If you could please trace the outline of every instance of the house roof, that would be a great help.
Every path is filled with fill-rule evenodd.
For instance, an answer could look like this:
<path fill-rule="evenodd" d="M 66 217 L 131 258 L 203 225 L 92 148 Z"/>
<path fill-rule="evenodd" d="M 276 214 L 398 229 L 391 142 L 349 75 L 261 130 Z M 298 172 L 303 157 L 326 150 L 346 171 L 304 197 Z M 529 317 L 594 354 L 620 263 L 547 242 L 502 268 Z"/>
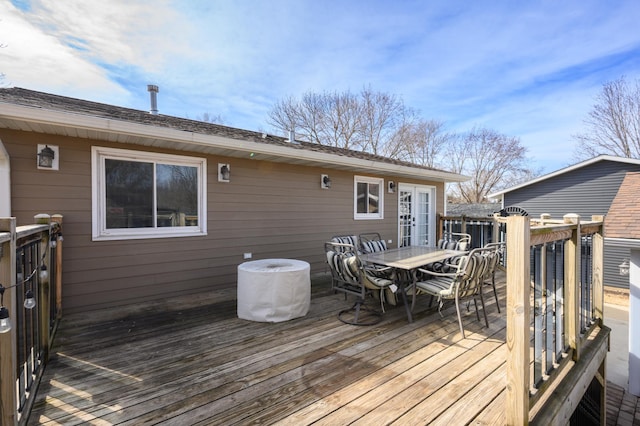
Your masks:
<path fill-rule="evenodd" d="M 610 238 L 633 239 L 640 239 L 640 208 L 637 194 L 640 187 L 640 172 L 627 172 L 625 177 L 613 201 L 605 218 L 606 237 Z"/>
<path fill-rule="evenodd" d="M 531 180 L 509 188 L 487 195 L 487 198 L 499 198 L 506 193 L 514 191 L 554 177 L 571 171 L 576 170 L 601 161 L 609 161 L 639 165 L 640 165 L 640 160 L 636 159 L 627 158 L 608 155 L 601 155 L 585 161 L 569 166 Z"/>
<path fill-rule="evenodd" d="M 17 88 L 0 88 L 0 128 L 28 131 L 161 148 L 172 149 L 212 155 L 246 158 L 351 171 L 442 182 L 458 182 L 469 180 L 466 176 L 367 153 L 300 141 L 290 141 L 283 137 L 204 122 L 159 114 L 155 115 L 149 112 Z"/>
<path fill-rule="evenodd" d="M 456 204 L 451 203 L 447 204 L 446 213 L 447 216 L 456 216 L 481 217 L 489 217 L 493 215 L 493 213 L 498 212 L 502 208 L 500 203 L 486 203 L 464 204 Z"/>

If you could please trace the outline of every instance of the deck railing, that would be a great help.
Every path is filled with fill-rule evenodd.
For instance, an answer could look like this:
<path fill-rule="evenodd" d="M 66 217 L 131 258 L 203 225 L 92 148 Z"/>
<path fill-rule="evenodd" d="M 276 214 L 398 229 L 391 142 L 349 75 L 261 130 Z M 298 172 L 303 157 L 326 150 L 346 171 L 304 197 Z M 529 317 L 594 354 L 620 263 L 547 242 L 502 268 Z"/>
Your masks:
<path fill-rule="evenodd" d="M 596 383 L 598 421 L 604 421 L 605 379 L 604 364 L 607 348 L 608 330 L 603 324 L 603 217 L 595 217 L 590 221 L 581 221 L 578 215 L 567 215 L 561 222 L 548 219 L 534 220 L 520 216 L 496 219 L 506 224 L 508 257 L 507 266 L 507 397 L 506 416 L 508 424 L 528 424 L 531 419 L 540 424 L 567 424 L 581 406 L 584 393 Z"/>
<path fill-rule="evenodd" d="M 437 228 L 437 240 L 445 233 L 451 232 L 460 233 L 466 233 L 471 235 L 471 248 L 477 248 L 482 247 L 489 243 L 498 242 L 503 241 L 501 233 L 501 224 L 495 221 L 493 217 L 457 216 L 442 216 L 438 215 L 437 219 L 438 223 Z"/>
<path fill-rule="evenodd" d="M 16 227 L 16 218 L 0 218 L 0 283 L 1 303 L 5 323 L 0 326 L 0 425 L 20 425 L 26 423 L 44 367 L 48 359 L 51 340 L 61 314 L 61 253 L 62 247 L 61 228 L 62 216 L 37 215 L 35 225 Z"/>

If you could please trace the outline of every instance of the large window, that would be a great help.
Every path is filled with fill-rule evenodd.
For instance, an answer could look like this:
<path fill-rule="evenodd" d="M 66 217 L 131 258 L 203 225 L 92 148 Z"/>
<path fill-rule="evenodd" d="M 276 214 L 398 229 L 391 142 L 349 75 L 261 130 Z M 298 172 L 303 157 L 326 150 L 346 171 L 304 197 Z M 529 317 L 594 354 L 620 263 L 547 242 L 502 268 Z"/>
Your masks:
<path fill-rule="evenodd" d="M 140 238 L 150 238 L 206 235 L 206 159 L 108 148 L 92 147 L 93 206 L 93 240 Z"/>
<path fill-rule="evenodd" d="M 355 176 L 354 183 L 354 219 L 383 219 L 383 193 L 382 189 L 384 183 L 383 179 L 359 176 Z"/>

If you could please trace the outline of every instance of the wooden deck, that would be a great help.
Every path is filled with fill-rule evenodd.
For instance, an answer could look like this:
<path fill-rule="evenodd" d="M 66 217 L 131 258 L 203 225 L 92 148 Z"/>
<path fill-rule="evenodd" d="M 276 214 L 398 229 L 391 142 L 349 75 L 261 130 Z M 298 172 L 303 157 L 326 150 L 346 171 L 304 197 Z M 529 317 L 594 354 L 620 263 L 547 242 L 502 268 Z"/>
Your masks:
<path fill-rule="evenodd" d="M 119 425 L 169 424 L 173 425 L 244 424 L 338 425 L 349 424 L 504 424 L 506 356 L 504 308 L 502 316 L 498 314 L 490 288 L 485 288 L 490 327 L 478 322 L 472 307 L 465 317 L 466 340 L 461 338 L 454 307 L 448 306 L 442 319 L 434 309 L 428 309 L 428 297 L 418 299 L 413 323 L 408 323 L 402 306 L 390 308 L 377 326 L 363 327 L 346 325 L 337 320 L 337 312 L 351 304 L 342 294 L 332 294 L 327 278 L 313 279 L 313 292 L 310 312 L 306 317 L 279 323 L 260 323 L 237 319 L 235 293 L 223 292 L 153 303 L 131 310 L 109 311 L 64 317 L 58 332 L 51 361 L 46 370 L 29 424 L 62 425 L 84 424 Z M 499 293 L 504 307 L 504 279 L 501 275 Z"/>

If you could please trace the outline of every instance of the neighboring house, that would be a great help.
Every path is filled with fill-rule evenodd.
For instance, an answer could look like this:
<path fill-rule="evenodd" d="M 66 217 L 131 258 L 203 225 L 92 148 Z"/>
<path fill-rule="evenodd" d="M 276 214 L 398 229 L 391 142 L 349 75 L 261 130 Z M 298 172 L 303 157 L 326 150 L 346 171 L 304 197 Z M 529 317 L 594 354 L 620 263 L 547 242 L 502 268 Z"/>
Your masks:
<path fill-rule="evenodd" d="M 19 225 L 31 224 L 37 213 L 62 214 L 64 218 L 63 308 L 70 313 L 183 294 L 230 288 L 236 286 L 237 266 L 247 259 L 294 258 L 310 262 L 312 274 L 325 272 L 323 243 L 335 235 L 377 231 L 394 245 L 435 243 L 435 217 L 444 212 L 444 184 L 467 180 L 465 176 L 364 153 L 303 142 L 267 134 L 15 88 L 0 90 L 0 212 L 16 217 Z"/>
<path fill-rule="evenodd" d="M 602 155 L 557 171 L 505 190 L 491 194 L 488 198 L 501 198 L 503 207 L 521 207 L 532 217 L 540 217 L 541 214 L 548 213 L 554 218 L 560 218 L 569 213 L 579 214 L 583 218 L 590 219 L 592 215 L 614 215 L 616 207 L 611 205 L 628 172 L 640 172 L 640 160 Z M 628 287 L 628 277 L 620 275 L 620 266 L 630 255 L 629 249 L 616 244 L 609 235 L 608 227 L 605 226 L 605 242 L 604 281 L 605 285 L 619 287 Z"/>
<path fill-rule="evenodd" d="M 605 219 L 605 228 L 609 245 L 622 247 L 630 250 L 630 256 L 627 260 L 626 270 L 631 274 L 623 275 L 630 286 L 629 315 L 629 382 L 629 392 L 640 397 L 640 220 L 640 204 L 638 200 L 638 190 L 640 186 L 640 172 L 628 172 L 625 177 L 611 205 L 610 212 Z"/>
<path fill-rule="evenodd" d="M 485 203 L 465 204 L 447 203 L 447 210 L 445 214 L 448 216 L 465 216 L 475 218 L 491 217 L 502 208 L 500 203 Z"/>

